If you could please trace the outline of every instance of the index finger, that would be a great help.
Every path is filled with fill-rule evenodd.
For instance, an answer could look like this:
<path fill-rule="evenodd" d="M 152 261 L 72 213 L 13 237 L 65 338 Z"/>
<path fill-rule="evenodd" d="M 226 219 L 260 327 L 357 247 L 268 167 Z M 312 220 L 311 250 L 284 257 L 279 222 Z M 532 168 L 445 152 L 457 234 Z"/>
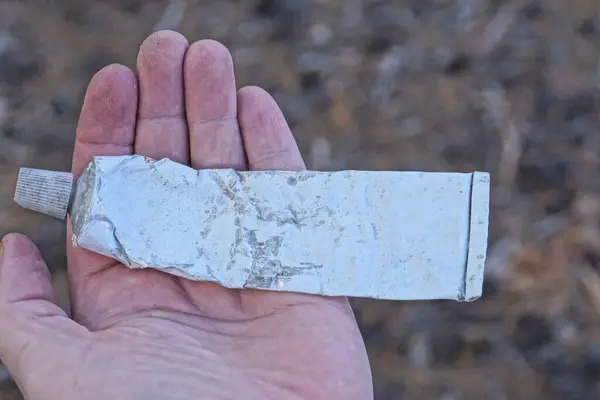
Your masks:
<path fill-rule="evenodd" d="M 111 156 L 132 154 L 137 110 L 137 79 L 133 72 L 124 66 L 116 65 L 111 65 L 98 72 L 92 79 L 87 90 L 78 125 L 72 165 L 72 172 L 76 178 L 80 175 L 94 156 Z M 98 254 L 73 246 L 72 241 L 68 239 L 67 244 L 68 270 L 71 292 L 71 299 L 73 315 L 78 313 L 85 286 L 85 280 L 96 272 L 104 269 L 108 266 L 116 264 L 116 261 Z M 70 217 L 67 224 L 67 239 L 72 237 Z"/>
<path fill-rule="evenodd" d="M 137 111 L 137 80 L 135 74 L 127 67 L 115 64 L 106 67 L 97 73 L 91 80 L 86 93 L 77 129 L 72 166 L 72 171 L 75 177 L 79 176 L 94 156 L 128 155 L 132 153 Z"/>

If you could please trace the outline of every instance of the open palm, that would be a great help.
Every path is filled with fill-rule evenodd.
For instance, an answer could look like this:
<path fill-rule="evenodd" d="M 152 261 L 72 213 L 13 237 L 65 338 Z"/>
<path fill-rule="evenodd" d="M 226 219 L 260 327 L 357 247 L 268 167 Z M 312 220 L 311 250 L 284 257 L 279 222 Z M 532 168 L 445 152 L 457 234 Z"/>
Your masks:
<path fill-rule="evenodd" d="M 229 290 L 215 284 L 193 282 L 152 270 L 130 270 L 110 259 L 67 244 L 73 320 L 56 305 L 47 269 L 34 245 L 21 235 L 9 235 L 4 239 L 0 272 L 0 357 L 28 399 L 190 399 L 203 398 L 286 399 L 364 399 L 373 397 L 370 371 L 364 345 L 347 299 L 244 290 Z M 72 168 L 76 176 L 95 155 L 140 154 L 155 158 L 166 158 L 198 168 L 275 169 L 303 170 L 304 164 L 293 137 L 277 104 L 268 93 L 254 86 L 236 90 L 232 58 L 227 49 L 216 41 L 204 40 L 191 45 L 177 32 L 163 31 L 151 35 L 140 48 L 136 72 L 116 64 L 104 68 L 90 82 L 79 121 Z"/>

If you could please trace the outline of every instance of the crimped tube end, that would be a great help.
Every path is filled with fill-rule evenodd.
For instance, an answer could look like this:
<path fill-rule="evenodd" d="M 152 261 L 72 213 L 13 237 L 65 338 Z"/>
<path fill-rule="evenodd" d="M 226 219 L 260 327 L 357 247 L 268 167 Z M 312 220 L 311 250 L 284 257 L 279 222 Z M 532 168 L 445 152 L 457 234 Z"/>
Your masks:
<path fill-rule="evenodd" d="M 14 200 L 21 207 L 60 219 L 65 219 L 67 214 L 71 196 L 73 184 L 73 174 L 65 172 L 51 171 L 28 168 L 21 168 L 19 172 Z"/>

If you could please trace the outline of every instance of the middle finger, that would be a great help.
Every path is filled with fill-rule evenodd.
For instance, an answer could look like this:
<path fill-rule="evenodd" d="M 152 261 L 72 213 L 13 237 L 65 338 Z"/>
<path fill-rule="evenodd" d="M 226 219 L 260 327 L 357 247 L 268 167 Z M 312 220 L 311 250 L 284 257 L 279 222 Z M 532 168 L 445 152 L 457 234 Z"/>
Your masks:
<path fill-rule="evenodd" d="M 202 40 L 191 45 L 187 53 L 184 67 L 186 110 L 190 136 L 191 165 L 195 168 L 232 168 L 240 170 L 246 169 L 246 159 L 237 117 L 237 96 L 233 62 L 231 55 L 227 48 L 220 43 L 213 40 Z"/>
<path fill-rule="evenodd" d="M 135 153 L 157 159 L 169 158 L 177 163 L 189 164 L 189 145 L 185 113 L 183 86 L 183 63 L 188 44 L 184 36 L 176 32 L 170 31 L 159 31 L 148 37 L 141 46 L 138 57 L 137 66 L 139 77 L 139 110 L 135 143 Z"/>

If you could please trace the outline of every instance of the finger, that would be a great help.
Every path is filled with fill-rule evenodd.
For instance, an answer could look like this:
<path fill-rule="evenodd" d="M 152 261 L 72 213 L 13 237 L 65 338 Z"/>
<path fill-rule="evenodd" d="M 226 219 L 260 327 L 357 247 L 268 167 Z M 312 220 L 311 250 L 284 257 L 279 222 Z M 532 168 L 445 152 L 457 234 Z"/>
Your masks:
<path fill-rule="evenodd" d="M 19 347 L 19 334 L 23 334 L 21 324 L 11 325 L 9 321 L 23 321 L 43 316 L 66 316 L 63 310 L 58 307 L 54 296 L 50 273 L 36 246 L 23 236 L 15 234 L 9 234 L 3 238 L 0 247 L 0 318 L 2 322 L 0 326 L 0 358 L 8 364 L 13 360 L 14 351 Z"/>
<path fill-rule="evenodd" d="M 196 169 L 229 167 L 237 169 L 246 169 L 246 161 L 238 124 L 237 114 L 236 86 L 232 59 L 228 49 L 218 42 L 211 40 L 202 40 L 191 45 L 187 54 L 184 67 L 186 108 L 190 141 L 191 165 Z"/>
<path fill-rule="evenodd" d="M 73 158 L 72 170 L 75 176 L 79 175 L 94 156 L 124 155 L 131 154 L 133 147 L 137 108 L 137 81 L 133 72 L 124 66 L 116 65 L 111 65 L 98 72 L 92 79 L 87 90 L 79 121 Z M 75 303 L 84 285 L 85 277 L 91 275 L 112 262 L 109 258 L 72 246 L 71 240 L 67 240 L 68 269 L 72 295 Z M 71 224 L 67 223 L 67 238 L 72 237 Z"/>
<path fill-rule="evenodd" d="M 140 49 L 137 61 L 137 66 L 139 82 L 139 113 L 136 131 L 135 152 L 155 159 L 168 158 L 181 163 L 188 163 L 189 159 L 187 127 L 185 120 L 185 114 L 183 84 L 183 63 L 188 44 L 184 36 L 176 32 L 170 31 L 160 31 L 151 35 L 145 40 Z"/>
<path fill-rule="evenodd" d="M 87 90 L 78 125 L 72 166 L 73 174 L 79 175 L 92 158 L 99 155 L 122 155 L 131 153 L 134 137 L 137 106 L 137 81 L 132 71 L 122 65 L 110 65 L 97 73 L 92 79 Z"/>
<path fill-rule="evenodd" d="M 241 89 L 238 93 L 238 119 L 250 170 L 304 170 L 305 166 L 295 141 L 283 114 L 273 98 L 261 88 L 250 86 Z M 240 303 L 244 304 L 244 309 L 257 309 L 273 307 L 278 307 L 278 304 L 291 304 L 299 298 L 297 294 L 285 294 L 264 292 L 244 291 L 240 293 Z"/>
<path fill-rule="evenodd" d="M 2 257 L 0 263 L 0 303 L 2 306 L 28 300 L 41 300 L 53 303 L 56 303 L 51 282 L 51 278 L 50 273 L 36 246 L 23 236 L 15 234 L 9 234 L 1 241 L 1 247 Z"/>
<path fill-rule="evenodd" d="M 240 122 L 241 132 L 248 160 L 249 168 L 253 170 L 305 170 L 305 165 L 294 138 L 280 109 L 273 98 L 263 89 L 256 87 L 247 87 L 240 90 L 238 94 L 238 103 L 239 107 L 238 118 Z"/>
<path fill-rule="evenodd" d="M 213 40 L 201 40 L 191 45 L 188 50 L 184 65 L 184 80 L 186 111 L 190 141 L 190 155 L 192 167 L 197 169 L 208 168 L 234 168 L 240 170 L 246 169 L 246 160 L 237 119 L 237 98 L 233 62 L 230 53 L 222 44 Z M 201 307 L 206 315 L 218 316 L 240 303 L 237 293 L 211 283 L 182 280 L 181 284 L 183 288 Z"/>
<path fill-rule="evenodd" d="M 66 314 L 56 303 L 51 282 L 51 275 L 36 246 L 26 237 L 16 234 L 6 235 L 0 245 L 0 322 L 0 357 L 27 398 L 39 397 L 43 391 L 36 391 L 34 387 L 40 380 L 32 378 L 45 368 L 49 374 L 52 368 L 56 368 L 57 357 L 64 356 L 65 348 L 74 344 L 74 338 L 83 338 L 86 330 L 68 318 Z M 45 385 L 46 390 L 53 385 Z"/>

